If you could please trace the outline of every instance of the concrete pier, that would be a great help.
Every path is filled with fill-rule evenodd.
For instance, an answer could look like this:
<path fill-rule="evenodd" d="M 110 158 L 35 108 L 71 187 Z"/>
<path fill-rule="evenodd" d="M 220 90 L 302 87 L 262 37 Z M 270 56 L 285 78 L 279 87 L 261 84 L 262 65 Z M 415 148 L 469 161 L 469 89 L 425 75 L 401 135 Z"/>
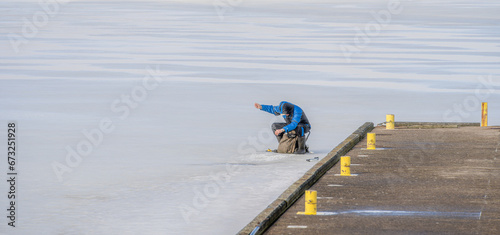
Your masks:
<path fill-rule="evenodd" d="M 442 123 L 396 123 L 395 130 L 387 130 L 383 127 L 363 129 L 363 137 L 366 138 L 366 132 L 377 133 L 377 147 L 374 151 L 366 149 L 366 139 L 359 141 L 346 152 L 341 154 L 351 156 L 350 176 L 340 176 L 340 165 L 336 163 L 312 184 L 304 189 L 317 191 L 317 215 L 302 215 L 296 213 L 305 211 L 303 192 L 297 200 L 280 206 L 287 207 L 286 212 L 275 214 L 276 221 L 263 226 L 258 219 L 242 230 L 240 234 L 289 234 L 500 234 L 500 127 L 480 127 L 475 123 L 458 124 Z M 313 175 L 310 171 L 299 182 Z M 271 204 L 268 211 L 274 210 Z"/>

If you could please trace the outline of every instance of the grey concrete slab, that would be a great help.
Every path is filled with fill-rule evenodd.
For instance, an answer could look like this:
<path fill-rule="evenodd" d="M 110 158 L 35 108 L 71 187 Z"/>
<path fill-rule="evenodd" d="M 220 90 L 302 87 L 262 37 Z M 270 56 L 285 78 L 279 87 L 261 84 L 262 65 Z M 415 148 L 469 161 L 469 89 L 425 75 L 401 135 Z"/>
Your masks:
<path fill-rule="evenodd" d="M 340 163 L 333 167 L 309 189 L 318 191 L 318 212 L 323 212 L 328 215 L 297 215 L 297 212 L 305 211 L 304 196 L 300 198 L 267 230 L 266 234 L 500 234 L 500 127 L 470 127 L 427 129 L 407 129 L 385 130 L 380 126 L 371 131 L 377 134 L 377 150 L 366 150 L 366 138 L 345 155 L 351 156 L 351 173 L 358 176 L 340 176 Z"/>

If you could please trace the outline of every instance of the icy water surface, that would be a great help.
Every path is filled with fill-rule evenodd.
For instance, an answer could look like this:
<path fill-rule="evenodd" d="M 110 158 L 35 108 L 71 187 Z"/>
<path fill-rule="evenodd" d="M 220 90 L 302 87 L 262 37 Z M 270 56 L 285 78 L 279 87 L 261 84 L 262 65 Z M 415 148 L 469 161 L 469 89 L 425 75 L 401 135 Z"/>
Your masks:
<path fill-rule="evenodd" d="M 498 125 L 499 116 L 500 60 L 500 5 L 495 1 L 302 1 L 201 1 L 69 1 L 49 6 L 35 2 L 1 1 L 0 7 L 3 11 L 0 26 L 0 134 L 7 138 L 7 123 L 15 121 L 18 127 L 17 194 L 16 228 L 8 226 L 7 211 L 0 215 L 0 234 L 235 234 L 315 163 L 306 159 L 321 158 L 364 122 L 383 123 L 386 114 L 395 113 L 397 121 L 455 121 L 480 122 L 480 102 L 490 102 L 490 125 Z M 277 147 L 269 127 L 276 117 L 254 109 L 253 102 L 276 105 L 283 100 L 301 105 L 312 124 L 312 133 L 308 142 L 314 154 L 300 156 L 266 153 L 265 149 Z M 6 180 L 0 187 L 0 207 L 8 208 L 8 186 Z M 0 174 L 7 174 L 6 141 L 1 141 L 4 152 L 0 165 Z"/>

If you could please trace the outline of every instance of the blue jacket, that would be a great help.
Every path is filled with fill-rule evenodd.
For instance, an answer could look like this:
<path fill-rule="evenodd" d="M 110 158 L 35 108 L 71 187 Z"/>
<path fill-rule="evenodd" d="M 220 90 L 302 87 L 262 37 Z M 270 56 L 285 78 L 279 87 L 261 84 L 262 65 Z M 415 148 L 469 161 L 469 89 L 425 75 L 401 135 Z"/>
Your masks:
<path fill-rule="evenodd" d="M 288 102 L 282 101 L 278 106 L 266 105 L 262 105 L 262 110 L 277 116 L 279 115 L 288 114 L 290 115 L 284 117 L 286 122 L 288 125 L 283 128 L 286 132 L 290 131 L 295 130 L 298 124 L 308 125 L 310 129 L 310 124 L 305 114 L 302 109 L 298 106 Z"/>

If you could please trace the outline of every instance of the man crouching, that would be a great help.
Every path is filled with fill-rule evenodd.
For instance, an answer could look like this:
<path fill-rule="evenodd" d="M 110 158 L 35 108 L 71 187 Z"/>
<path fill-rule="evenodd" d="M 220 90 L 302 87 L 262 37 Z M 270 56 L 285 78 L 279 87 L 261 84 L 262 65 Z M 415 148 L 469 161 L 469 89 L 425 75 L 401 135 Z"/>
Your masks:
<path fill-rule="evenodd" d="M 298 138 L 297 143 L 298 146 L 295 152 L 297 154 L 303 154 L 307 152 L 306 141 L 305 134 L 309 132 L 311 128 L 311 126 L 305 114 L 302 109 L 298 106 L 288 102 L 283 101 L 277 106 L 267 105 L 263 105 L 255 103 L 256 108 L 278 116 L 278 115 L 282 115 L 286 122 L 286 123 L 272 123 L 272 129 L 279 143 L 281 142 L 284 133 L 287 133 L 288 137 L 290 137 L 289 133 L 294 131 Z"/>

